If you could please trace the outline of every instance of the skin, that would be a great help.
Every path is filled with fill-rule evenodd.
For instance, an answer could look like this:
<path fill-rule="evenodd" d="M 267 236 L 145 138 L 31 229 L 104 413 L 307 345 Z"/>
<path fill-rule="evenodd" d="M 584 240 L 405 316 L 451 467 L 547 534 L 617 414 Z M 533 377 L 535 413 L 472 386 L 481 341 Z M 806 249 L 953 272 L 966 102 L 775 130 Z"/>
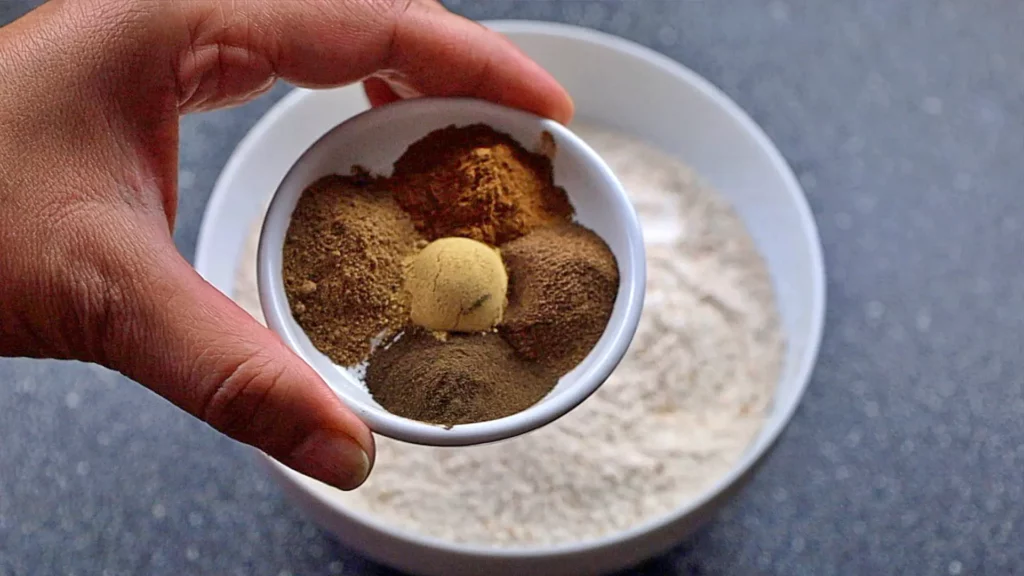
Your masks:
<path fill-rule="evenodd" d="M 53 0 L 0 30 L 0 355 L 91 361 L 119 371 L 232 438 L 250 444 L 296 470 L 345 490 L 363 483 L 374 461 L 373 436 L 311 369 L 264 328 L 194 272 L 172 243 L 177 193 L 179 116 L 187 113 L 238 105 L 269 89 L 278 78 L 306 87 L 327 87 L 362 81 L 373 105 L 422 94 L 484 98 L 567 122 L 573 113 L 570 98 L 550 76 L 501 37 L 426 0 Z"/>

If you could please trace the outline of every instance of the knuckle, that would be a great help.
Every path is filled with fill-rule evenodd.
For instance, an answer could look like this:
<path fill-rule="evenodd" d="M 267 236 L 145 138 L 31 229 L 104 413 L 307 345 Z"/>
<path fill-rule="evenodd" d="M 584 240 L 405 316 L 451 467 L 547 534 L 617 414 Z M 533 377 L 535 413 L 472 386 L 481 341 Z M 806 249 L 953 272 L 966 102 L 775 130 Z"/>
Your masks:
<path fill-rule="evenodd" d="M 267 433 L 274 424 L 276 417 L 272 412 L 271 402 L 276 390 L 287 383 L 287 370 L 278 367 L 269 359 L 255 356 L 239 360 L 228 360 L 223 370 L 213 370 L 212 375 L 199 380 L 206 380 L 206 397 L 201 408 L 199 416 L 212 427 L 233 438 L 251 444 L 258 444 L 271 437 Z M 225 360 L 219 357 L 215 362 L 220 363 Z M 204 371 L 203 367 L 197 365 L 197 370 Z"/>
<path fill-rule="evenodd" d="M 253 10 L 229 2 L 199 2 L 185 13 L 182 22 L 183 36 L 177 40 L 176 54 L 172 60 L 179 111 L 194 111 L 245 100 L 268 88 L 276 78 L 276 72 L 282 59 L 283 48 L 280 36 L 262 29 Z"/>
<path fill-rule="evenodd" d="M 392 17 L 400 16 L 409 10 L 421 0 L 362 0 L 362 4 L 372 12 L 383 16 Z"/>
<path fill-rule="evenodd" d="M 390 0 L 391 8 L 391 12 L 400 15 L 407 13 L 415 6 L 420 6 L 425 4 L 424 0 Z"/>
<path fill-rule="evenodd" d="M 354 8 L 362 14 L 361 18 L 371 25 L 372 29 L 387 30 L 394 33 L 401 24 L 412 14 L 419 10 L 428 8 L 427 2 L 431 0 L 361 0 L 355 3 Z"/>

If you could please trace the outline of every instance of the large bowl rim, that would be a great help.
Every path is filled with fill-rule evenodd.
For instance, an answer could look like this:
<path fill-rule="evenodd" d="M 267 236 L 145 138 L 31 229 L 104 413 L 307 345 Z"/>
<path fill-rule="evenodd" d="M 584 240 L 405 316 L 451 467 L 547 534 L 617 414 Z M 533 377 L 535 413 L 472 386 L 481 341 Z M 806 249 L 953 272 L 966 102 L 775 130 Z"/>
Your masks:
<path fill-rule="evenodd" d="M 503 548 L 456 542 L 426 536 L 391 525 L 340 504 L 338 500 L 324 497 L 321 490 L 310 489 L 309 483 L 313 482 L 273 460 L 265 457 L 273 476 L 280 481 L 290 483 L 336 515 L 409 545 L 471 557 L 520 559 L 525 558 L 548 559 L 590 552 L 636 540 L 670 526 L 705 506 L 737 482 L 763 459 L 791 420 L 807 389 L 820 346 L 824 327 L 826 290 L 825 269 L 819 233 L 811 211 L 800 184 L 780 152 L 764 132 L 738 105 L 711 83 L 680 63 L 647 47 L 607 33 L 566 24 L 523 20 L 494 20 L 483 24 L 504 34 L 526 34 L 562 37 L 611 49 L 644 61 L 681 80 L 713 101 L 735 120 L 759 146 L 783 180 L 790 199 L 798 212 L 813 264 L 809 307 L 811 311 L 811 328 L 806 347 L 796 370 L 797 390 L 791 401 L 780 408 L 783 416 L 755 441 L 728 473 L 722 476 L 695 498 L 683 505 L 628 529 L 591 540 L 546 546 Z M 221 209 L 227 195 L 223 191 L 240 163 L 262 135 L 261 125 L 267 125 L 309 96 L 309 90 L 296 90 L 280 100 L 241 141 L 216 182 L 200 228 L 197 247 L 212 233 L 213 223 L 206 216 Z M 196 268 L 201 271 L 211 266 L 197 249 Z"/>

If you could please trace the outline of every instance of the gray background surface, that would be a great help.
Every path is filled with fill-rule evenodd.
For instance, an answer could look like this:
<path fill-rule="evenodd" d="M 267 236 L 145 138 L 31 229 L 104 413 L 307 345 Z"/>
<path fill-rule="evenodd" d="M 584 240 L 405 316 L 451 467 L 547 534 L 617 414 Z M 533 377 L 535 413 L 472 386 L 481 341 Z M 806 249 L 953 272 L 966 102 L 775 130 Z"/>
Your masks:
<path fill-rule="evenodd" d="M 954 0 L 488 1 L 452 0 L 448 6 L 471 17 L 551 19 L 600 28 L 660 50 L 709 78 L 743 106 L 777 143 L 802 180 L 821 228 L 829 272 L 828 324 L 820 360 L 806 400 L 773 456 L 750 487 L 719 518 L 673 553 L 630 574 L 1007 574 L 1024 572 L 1024 67 L 1024 3 L 1008 0 Z M 345 552 L 291 508 L 241 449 L 116 374 L 84 365 L 0 360 L 0 576 L 65 574 L 390 575 Z M 203 208 L 216 176 L 240 137 L 286 89 L 280 88 L 243 109 L 186 118 L 182 124 L 180 249 L 191 257 Z M 37 1 L 0 0 L 0 23 L 11 21 Z"/>

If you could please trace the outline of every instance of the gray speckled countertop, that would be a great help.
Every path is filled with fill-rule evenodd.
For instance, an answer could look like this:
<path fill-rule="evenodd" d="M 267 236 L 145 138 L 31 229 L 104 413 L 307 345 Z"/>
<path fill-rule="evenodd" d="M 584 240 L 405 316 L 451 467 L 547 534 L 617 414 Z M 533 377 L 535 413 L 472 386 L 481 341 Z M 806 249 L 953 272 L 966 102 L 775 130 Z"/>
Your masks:
<path fill-rule="evenodd" d="M 704 574 L 1014 574 L 1024 570 L 1024 217 L 1024 4 L 1007 0 L 837 1 L 806 0 L 450 1 L 448 6 L 471 17 L 552 19 L 596 27 L 656 48 L 700 72 L 739 102 L 772 136 L 803 182 L 821 229 L 829 272 L 828 326 L 815 377 L 800 411 L 756 480 L 719 518 L 672 554 L 635 570 L 631 575 Z M 291 508 L 242 449 L 176 411 L 155 396 L 115 374 L 84 365 L 0 360 L 0 575 L 364 575 L 392 573 L 351 556 Z M 215 178 L 238 140 L 285 89 L 281 87 L 245 108 L 183 120 L 180 225 L 175 238 L 185 255 L 193 254 L 201 214 Z M 0 0 L 0 24 L 10 21 L 37 1 Z"/>

